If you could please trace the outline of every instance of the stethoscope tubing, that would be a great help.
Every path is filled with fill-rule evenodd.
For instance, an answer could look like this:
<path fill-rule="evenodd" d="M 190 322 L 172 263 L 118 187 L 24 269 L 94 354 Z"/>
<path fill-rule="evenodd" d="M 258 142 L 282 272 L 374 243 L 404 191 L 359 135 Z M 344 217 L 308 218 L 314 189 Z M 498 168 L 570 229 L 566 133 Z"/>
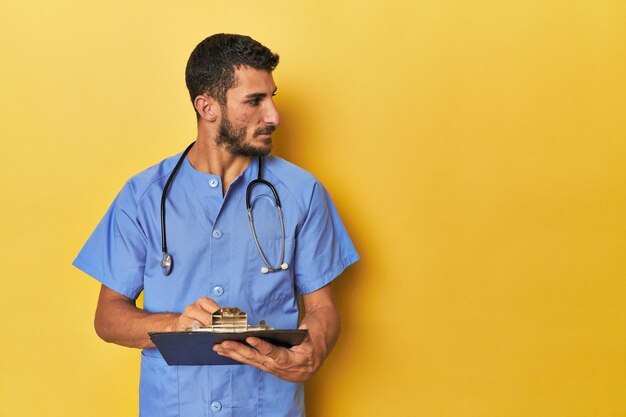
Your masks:
<path fill-rule="evenodd" d="M 256 247 L 265 266 L 261 268 L 261 273 L 275 272 L 288 269 L 288 264 L 284 262 L 285 250 L 285 230 L 284 221 L 280 199 L 274 186 L 268 181 L 263 179 L 262 175 L 263 167 L 263 158 L 259 156 L 259 163 L 257 179 L 251 181 L 248 185 L 246 191 L 246 208 L 253 238 Z M 270 264 L 261 247 L 256 231 L 252 212 L 251 195 L 253 188 L 258 184 L 263 184 L 269 188 L 273 195 L 278 213 L 281 229 L 281 251 L 280 260 L 278 266 L 274 267 Z M 195 143 L 195 140 L 186 148 L 177 162 L 164 187 L 162 193 L 160 209 L 162 248 L 162 259 L 161 263 L 163 274 L 166 276 L 170 275 L 173 267 L 173 258 L 167 251 L 166 228 L 166 203 L 168 192 L 188 153 Z"/>
<path fill-rule="evenodd" d="M 263 159 L 259 157 L 259 164 L 258 177 L 249 183 L 246 190 L 246 205 L 248 217 L 254 242 L 265 267 L 261 269 L 261 273 L 276 272 L 282 270 L 287 269 L 288 265 L 284 263 L 285 245 L 285 233 L 284 222 L 280 200 L 277 192 L 275 188 L 270 182 L 262 179 Z M 275 267 L 271 266 L 261 247 L 256 233 L 252 211 L 251 198 L 251 194 L 254 186 L 262 184 L 269 188 L 273 194 L 281 227 L 281 252 L 279 264 Z"/>
<path fill-rule="evenodd" d="M 176 164 L 165 185 L 162 193 L 160 209 L 162 248 L 162 259 L 161 263 L 163 274 L 166 276 L 170 275 L 173 267 L 173 258 L 167 251 L 166 228 L 166 209 L 165 209 L 167 197 L 169 189 L 181 166 L 186 156 L 195 143 L 195 140 L 186 148 Z"/>
<path fill-rule="evenodd" d="M 186 156 L 195 143 L 195 140 L 186 148 L 175 166 L 164 187 L 162 194 L 160 209 L 161 228 L 162 246 L 162 252 L 167 253 L 166 230 L 165 214 L 166 212 L 165 208 L 168 192 L 170 187 L 174 179 L 179 171 L 182 164 Z"/>

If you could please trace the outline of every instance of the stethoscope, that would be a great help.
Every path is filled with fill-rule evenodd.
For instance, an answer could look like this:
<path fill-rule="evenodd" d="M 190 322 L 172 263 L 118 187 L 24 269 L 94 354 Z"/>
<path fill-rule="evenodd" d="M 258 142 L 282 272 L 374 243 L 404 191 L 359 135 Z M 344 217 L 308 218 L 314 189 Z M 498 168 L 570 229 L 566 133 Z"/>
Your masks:
<path fill-rule="evenodd" d="M 264 274 L 288 269 L 288 264 L 284 262 L 285 246 L 285 233 L 283 215 L 280 200 L 277 192 L 274 186 L 268 181 L 262 178 L 263 165 L 264 159 L 259 156 L 259 162 L 257 179 L 251 181 L 248 185 L 246 191 L 246 205 L 248 217 L 254 241 L 260 256 L 265 266 L 261 267 L 261 272 Z M 281 254 L 278 266 L 275 267 L 270 264 L 261 247 L 257 236 L 252 213 L 251 194 L 254 187 L 259 184 L 263 184 L 269 188 L 273 194 L 277 210 L 281 228 Z M 163 273 L 166 277 L 171 273 L 173 266 L 173 259 L 167 250 L 166 234 L 165 211 L 165 205 L 169 189 L 172 183 L 188 153 L 195 143 L 195 140 L 185 149 L 175 166 L 164 187 L 162 194 L 160 210 L 161 223 L 162 253 L 163 256 L 161 264 Z"/>

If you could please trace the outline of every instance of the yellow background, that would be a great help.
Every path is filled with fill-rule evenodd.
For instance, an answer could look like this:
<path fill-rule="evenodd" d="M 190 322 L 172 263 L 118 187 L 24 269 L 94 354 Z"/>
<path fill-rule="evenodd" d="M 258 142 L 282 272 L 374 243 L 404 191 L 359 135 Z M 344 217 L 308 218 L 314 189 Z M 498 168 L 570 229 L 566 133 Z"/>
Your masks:
<path fill-rule="evenodd" d="M 275 152 L 314 172 L 328 187 L 363 259 L 338 280 L 336 287 L 344 327 L 340 342 L 321 372 L 307 386 L 309 416 L 481 416 L 626 416 L 626 4 L 623 0 L 387 1 L 99 1 L 0 1 L 1 271 L 0 416 L 136 416 L 139 352 L 100 342 L 91 325 L 99 285 L 69 265 L 127 178 L 167 156 L 180 152 L 195 136 L 195 119 L 184 85 L 184 67 L 190 51 L 203 37 L 216 32 L 247 33 L 281 54 L 282 61 L 275 73 L 282 120 Z"/>

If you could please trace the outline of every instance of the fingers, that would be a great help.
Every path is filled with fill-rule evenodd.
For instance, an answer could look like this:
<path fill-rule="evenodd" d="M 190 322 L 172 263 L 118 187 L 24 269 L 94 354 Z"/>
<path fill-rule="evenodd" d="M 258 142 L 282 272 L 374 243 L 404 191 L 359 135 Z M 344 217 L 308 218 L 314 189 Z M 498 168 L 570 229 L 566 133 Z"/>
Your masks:
<path fill-rule="evenodd" d="M 303 382 L 309 379 L 313 373 L 307 359 L 291 352 L 286 349 L 271 345 L 258 339 L 248 338 L 246 341 L 252 345 L 256 345 L 261 350 L 235 342 L 223 342 L 219 345 L 215 345 L 214 349 L 219 355 L 228 357 L 244 364 L 253 366 L 263 371 L 274 375 L 284 380 L 294 382 Z M 270 354 L 265 355 L 262 351 Z"/>
<path fill-rule="evenodd" d="M 201 297 L 201 298 L 197 300 L 195 304 L 199 305 L 200 307 L 211 314 L 212 314 L 220 308 L 221 308 L 213 299 L 206 297 Z"/>
<path fill-rule="evenodd" d="M 233 359 L 239 362 L 253 366 L 287 381 L 296 382 L 303 382 L 311 378 L 319 366 L 316 366 L 311 357 L 310 349 L 302 349 L 299 351 L 292 349 L 287 349 L 276 346 L 257 338 L 247 338 L 246 341 L 251 346 L 247 346 L 241 343 L 232 341 L 225 341 L 214 346 L 213 350 L 220 355 Z"/>
<path fill-rule="evenodd" d="M 224 342 L 214 345 L 213 350 L 220 355 L 229 357 L 240 362 L 248 364 L 261 364 L 262 361 L 260 355 L 256 350 L 241 343 L 232 341 L 224 341 Z"/>
<path fill-rule="evenodd" d="M 262 355 L 270 357 L 275 360 L 278 359 L 280 348 L 276 346 L 261 339 L 253 337 L 250 337 L 245 340 L 249 344 L 262 354 Z"/>
<path fill-rule="evenodd" d="M 213 300 L 207 297 L 202 297 L 192 304 L 188 305 L 179 317 L 177 321 L 177 330 L 184 330 L 193 326 L 194 321 L 198 321 L 201 325 L 206 326 L 210 325 L 212 321 L 212 314 L 221 307 Z"/>
<path fill-rule="evenodd" d="M 281 361 L 285 352 L 281 352 L 282 348 L 273 345 L 257 338 L 250 337 L 245 340 L 252 348 L 241 343 L 232 341 L 225 341 L 212 347 L 214 351 L 223 356 L 227 356 L 241 362 L 254 365 L 269 366 L 273 363 Z"/>
<path fill-rule="evenodd" d="M 263 357 L 260 353 L 253 348 L 249 347 L 237 342 L 222 342 L 222 343 L 214 346 L 213 350 L 220 355 L 230 358 L 241 363 L 250 365 L 269 373 L 275 373 L 265 364 L 267 358 Z"/>

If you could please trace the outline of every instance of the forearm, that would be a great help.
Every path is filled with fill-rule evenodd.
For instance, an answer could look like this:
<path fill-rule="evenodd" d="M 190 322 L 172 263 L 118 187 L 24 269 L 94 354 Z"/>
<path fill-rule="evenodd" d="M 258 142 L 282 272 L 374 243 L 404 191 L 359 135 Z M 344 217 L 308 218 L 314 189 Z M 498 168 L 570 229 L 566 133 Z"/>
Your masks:
<path fill-rule="evenodd" d="M 315 354 L 318 356 L 320 363 L 328 356 L 336 343 L 340 332 L 340 319 L 334 304 L 329 304 L 312 307 L 307 309 L 299 327 L 306 327 L 309 332 L 310 341 L 313 345 Z"/>
<path fill-rule="evenodd" d="M 181 314 L 175 313 L 149 313 L 137 307 L 134 300 L 116 292 L 102 284 L 94 323 L 97 334 L 105 341 L 129 347 L 142 348 L 154 347 L 147 332 L 181 331 L 191 327 L 196 321 L 202 325 L 211 324 L 212 314 L 221 307 L 213 300 L 207 297 L 202 297 L 192 304 L 188 305 Z"/>
<path fill-rule="evenodd" d="M 147 332 L 162 331 L 171 331 L 175 329 L 177 319 L 179 314 L 170 313 L 152 314 L 137 307 L 132 299 L 114 298 L 98 303 L 94 324 L 97 334 L 105 341 L 129 347 L 140 348 L 154 347 Z M 100 296 L 100 300 L 107 295 L 103 289 Z"/>

